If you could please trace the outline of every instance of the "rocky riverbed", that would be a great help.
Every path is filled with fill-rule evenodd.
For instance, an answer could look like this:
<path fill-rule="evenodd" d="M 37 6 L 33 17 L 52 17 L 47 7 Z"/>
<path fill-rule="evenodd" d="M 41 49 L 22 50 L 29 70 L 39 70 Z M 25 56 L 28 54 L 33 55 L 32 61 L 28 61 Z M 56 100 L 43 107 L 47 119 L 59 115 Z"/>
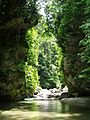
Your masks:
<path fill-rule="evenodd" d="M 35 91 L 35 93 L 32 98 L 28 98 L 30 97 L 24 99 L 27 100 L 47 100 L 56 99 L 60 99 L 68 97 L 68 89 L 66 85 L 63 89 L 59 89 L 55 88 L 51 89 L 47 90 L 49 89 L 39 89 Z"/>

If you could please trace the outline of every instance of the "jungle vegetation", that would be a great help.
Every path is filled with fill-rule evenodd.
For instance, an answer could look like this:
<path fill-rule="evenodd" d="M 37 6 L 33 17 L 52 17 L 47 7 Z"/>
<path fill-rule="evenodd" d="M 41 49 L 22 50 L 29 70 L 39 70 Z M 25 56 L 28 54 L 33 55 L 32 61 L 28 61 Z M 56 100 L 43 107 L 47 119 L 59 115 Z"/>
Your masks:
<path fill-rule="evenodd" d="M 18 100 L 22 99 L 26 96 L 32 96 L 37 86 L 41 86 L 42 88 L 46 88 L 48 89 L 56 87 L 59 88 L 60 84 L 67 85 L 69 89 L 69 95 L 72 96 L 75 92 L 79 96 L 90 96 L 90 1 L 88 0 L 42 0 L 44 1 L 38 0 L 13 0 L 15 1 L 7 0 L 0 0 L 0 97 L 4 99 L 13 100 Z M 39 12 L 43 10 L 43 15 Z"/>

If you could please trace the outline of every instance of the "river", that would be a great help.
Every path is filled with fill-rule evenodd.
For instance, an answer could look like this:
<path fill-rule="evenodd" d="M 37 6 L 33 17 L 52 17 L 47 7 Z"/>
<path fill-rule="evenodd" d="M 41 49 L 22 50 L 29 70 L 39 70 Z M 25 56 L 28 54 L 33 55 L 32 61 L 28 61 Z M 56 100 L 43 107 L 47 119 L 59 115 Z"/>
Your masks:
<path fill-rule="evenodd" d="M 78 106 L 71 106 L 67 104 L 63 104 L 58 100 L 52 100 L 50 101 L 24 101 L 16 102 L 0 103 L 0 120 L 90 120 L 90 110 L 84 107 Z"/>

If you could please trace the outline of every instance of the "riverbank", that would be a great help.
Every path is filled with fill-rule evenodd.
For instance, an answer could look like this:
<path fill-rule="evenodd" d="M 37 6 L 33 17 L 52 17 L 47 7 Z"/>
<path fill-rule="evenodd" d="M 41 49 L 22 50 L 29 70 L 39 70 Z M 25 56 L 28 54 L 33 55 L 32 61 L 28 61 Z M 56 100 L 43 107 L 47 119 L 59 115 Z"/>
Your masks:
<path fill-rule="evenodd" d="M 60 100 L 63 104 L 64 103 L 71 105 L 80 106 L 90 108 L 90 97 L 76 97 L 74 98 L 64 98 Z"/>

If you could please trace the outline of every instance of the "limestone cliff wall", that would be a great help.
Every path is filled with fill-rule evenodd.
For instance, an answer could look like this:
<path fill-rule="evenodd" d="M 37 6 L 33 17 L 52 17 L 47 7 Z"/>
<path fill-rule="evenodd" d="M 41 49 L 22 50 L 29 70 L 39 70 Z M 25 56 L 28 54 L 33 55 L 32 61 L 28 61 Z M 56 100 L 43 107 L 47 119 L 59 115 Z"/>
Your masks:
<path fill-rule="evenodd" d="M 24 72 L 19 70 L 18 67 L 17 68 L 19 62 L 24 62 L 25 56 L 25 34 L 27 29 L 32 27 L 33 26 L 37 24 L 38 19 L 38 15 L 34 10 L 33 16 L 26 16 L 29 14 L 26 14 L 25 18 L 24 15 L 22 14 L 24 11 L 24 7 L 27 1 L 23 0 L 2 0 L 0 2 L 0 100 L 20 100 L 24 98 L 25 94 L 25 74 Z M 27 8 L 30 9 L 32 8 Z"/>

